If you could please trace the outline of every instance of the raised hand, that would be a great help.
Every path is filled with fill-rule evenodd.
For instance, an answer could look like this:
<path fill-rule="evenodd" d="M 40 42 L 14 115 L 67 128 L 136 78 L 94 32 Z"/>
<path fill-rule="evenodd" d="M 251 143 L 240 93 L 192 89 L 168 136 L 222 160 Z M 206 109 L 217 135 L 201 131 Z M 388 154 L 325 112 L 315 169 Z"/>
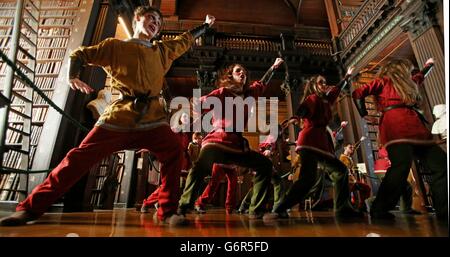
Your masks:
<path fill-rule="evenodd" d="M 352 75 L 355 68 L 355 66 L 352 66 L 348 68 L 347 71 L 346 76 L 351 76 Z"/>
<path fill-rule="evenodd" d="M 425 66 L 431 65 L 435 63 L 434 58 L 430 58 L 426 61 Z"/>
<path fill-rule="evenodd" d="M 89 94 L 93 92 L 95 90 L 88 85 L 79 79 L 78 78 L 74 78 L 69 80 L 69 84 L 72 90 L 78 90 L 82 92 L 82 93 Z"/>
<path fill-rule="evenodd" d="M 207 14 L 205 19 L 205 23 L 209 24 L 209 26 L 212 26 L 213 25 L 215 21 L 215 17 L 209 14 Z"/>
<path fill-rule="evenodd" d="M 274 62 L 272 66 L 273 69 L 277 69 L 284 61 L 283 59 L 278 57 Z"/>

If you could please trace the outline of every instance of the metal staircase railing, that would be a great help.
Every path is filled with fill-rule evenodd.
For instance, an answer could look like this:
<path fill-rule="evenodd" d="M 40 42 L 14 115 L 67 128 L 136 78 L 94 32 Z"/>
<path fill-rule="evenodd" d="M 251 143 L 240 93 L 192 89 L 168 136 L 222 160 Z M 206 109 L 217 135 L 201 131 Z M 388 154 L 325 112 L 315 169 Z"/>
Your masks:
<path fill-rule="evenodd" d="M 3 95 L 10 101 L 0 112 L 0 164 L 4 167 L 26 171 L 30 170 L 31 132 L 32 128 L 33 100 L 33 94 L 34 90 L 26 85 L 22 78 L 17 75 L 12 68 L 8 66 L 6 72 L 3 90 Z M 40 0 L 18 0 L 16 6 L 12 35 L 8 48 L 8 56 L 27 77 L 30 81 L 34 82 L 35 75 L 38 33 L 39 28 Z M 28 174 L 24 173 L 18 173 L 18 188 L 4 188 L 3 191 L 8 190 L 19 192 L 17 200 L 20 201 L 26 197 L 28 190 Z M 4 163 L 6 154 L 15 154 L 17 162 L 9 163 Z M 8 165 L 13 165 L 13 167 L 8 167 Z M 12 134 L 16 136 L 7 136 Z"/>

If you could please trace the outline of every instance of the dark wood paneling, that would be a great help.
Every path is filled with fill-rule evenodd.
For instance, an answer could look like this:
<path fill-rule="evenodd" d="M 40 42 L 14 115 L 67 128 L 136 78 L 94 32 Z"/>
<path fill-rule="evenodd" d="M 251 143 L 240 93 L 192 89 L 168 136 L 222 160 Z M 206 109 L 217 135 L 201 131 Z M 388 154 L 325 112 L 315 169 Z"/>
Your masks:
<path fill-rule="evenodd" d="M 206 14 L 211 14 L 215 16 L 218 21 L 238 22 L 262 24 L 273 25 L 279 25 L 290 26 L 294 25 L 296 21 L 296 17 L 286 4 L 282 1 L 264 0 L 253 1 L 245 0 L 216 0 L 212 1 L 206 0 L 195 0 L 197 1 L 180 0 L 178 3 L 178 15 L 180 19 L 203 20 Z"/>

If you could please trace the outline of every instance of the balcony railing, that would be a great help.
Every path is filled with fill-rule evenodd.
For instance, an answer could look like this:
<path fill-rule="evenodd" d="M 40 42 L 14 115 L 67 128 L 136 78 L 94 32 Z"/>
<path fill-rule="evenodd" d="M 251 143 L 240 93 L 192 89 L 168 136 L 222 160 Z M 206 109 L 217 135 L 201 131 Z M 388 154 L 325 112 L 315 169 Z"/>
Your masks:
<path fill-rule="evenodd" d="M 340 35 L 341 47 L 344 51 L 348 50 L 356 41 L 373 23 L 376 19 L 383 12 L 382 8 L 389 2 L 392 2 L 392 0 L 368 0 L 362 5 L 357 13 L 353 18 L 350 23 L 346 28 Z"/>
<path fill-rule="evenodd" d="M 280 38 L 237 35 L 227 35 L 218 33 L 214 35 L 214 39 L 212 42 L 212 46 L 236 50 L 254 51 L 261 52 L 276 52 L 282 49 L 282 43 Z M 321 56 L 330 56 L 332 51 L 332 43 L 329 41 L 323 41 L 304 39 L 296 39 L 292 45 L 294 45 L 295 49 L 306 55 Z M 175 38 L 178 33 L 170 32 L 166 32 L 162 35 L 162 39 L 168 39 Z M 194 44 L 197 47 L 206 46 L 204 37 L 199 37 Z"/>

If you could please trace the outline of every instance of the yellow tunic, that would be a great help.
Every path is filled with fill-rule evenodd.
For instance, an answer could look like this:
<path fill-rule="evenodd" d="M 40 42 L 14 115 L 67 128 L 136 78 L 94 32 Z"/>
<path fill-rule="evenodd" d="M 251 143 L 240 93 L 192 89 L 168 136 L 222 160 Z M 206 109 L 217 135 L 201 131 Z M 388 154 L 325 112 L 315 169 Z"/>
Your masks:
<path fill-rule="evenodd" d="M 340 159 L 341 162 L 345 164 L 349 171 L 349 182 L 351 183 L 355 183 L 357 182 L 357 178 L 355 177 L 354 170 L 354 163 L 351 157 L 348 156 L 344 154 L 341 154 L 339 159 Z"/>
<path fill-rule="evenodd" d="M 71 57 L 78 57 L 83 59 L 87 64 L 92 65 L 101 66 L 111 77 L 111 87 L 118 90 L 123 95 L 146 94 L 150 92 L 149 96 L 158 96 L 162 88 L 164 77 L 170 68 L 173 61 L 187 51 L 191 46 L 194 40 L 193 36 L 189 32 L 185 32 L 174 39 L 162 41 L 155 41 L 151 47 L 145 45 L 134 41 L 124 41 L 112 38 L 108 38 L 96 45 L 87 47 L 80 47 L 71 53 Z M 118 100 L 112 103 L 104 112 L 100 117 L 96 125 L 110 129 L 123 131 L 149 129 L 162 125 L 167 123 L 166 115 L 164 111 L 163 107 L 157 99 L 150 100 L 147 113 L 136 123 L 137 112 L 132 109 L 132 100 Z"/>

